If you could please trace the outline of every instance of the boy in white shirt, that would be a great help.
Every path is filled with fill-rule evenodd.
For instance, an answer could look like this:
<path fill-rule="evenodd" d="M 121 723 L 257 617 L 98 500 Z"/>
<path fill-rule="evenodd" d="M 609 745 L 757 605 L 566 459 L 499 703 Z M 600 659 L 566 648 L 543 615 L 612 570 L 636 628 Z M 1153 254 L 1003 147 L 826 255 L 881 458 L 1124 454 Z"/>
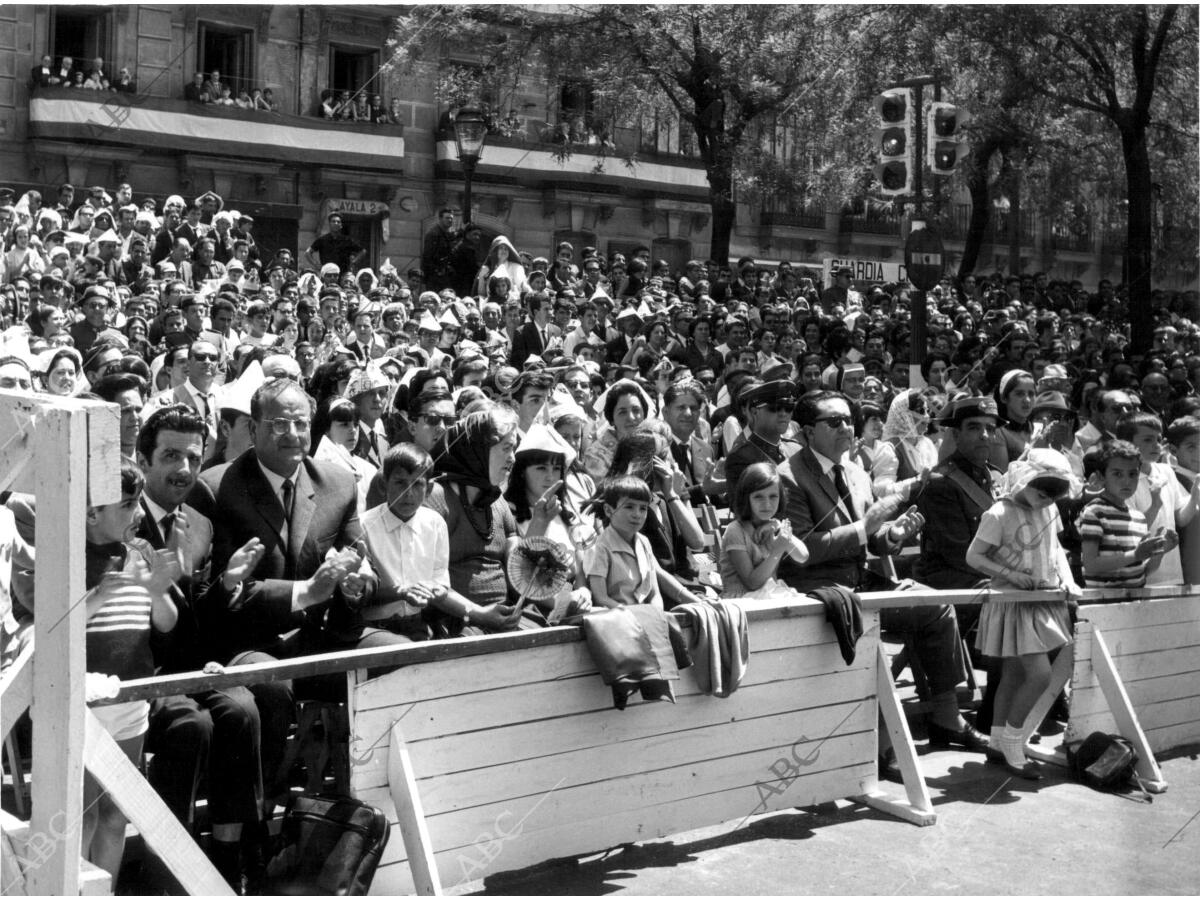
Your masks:
<path fill-rule="evenodd" d="M 383 459 L 382 475 L 386 492 L 386 502 L 367 510 L 361 518 L 364 545 L 370 564 L 378 576 L 378 585 L 373 595 L 358 611 L 363 624 L 383 628 L 414 641 L 428 640 L 430 633 L 421 611 L 432 602 L 444 600 L 450 584 L 448 569 L 449 541 L 445 520 L 423 504 L 431 485 L 432 461 L 428 453 L 415 444 L 405 443 L 390 449 Z"/>

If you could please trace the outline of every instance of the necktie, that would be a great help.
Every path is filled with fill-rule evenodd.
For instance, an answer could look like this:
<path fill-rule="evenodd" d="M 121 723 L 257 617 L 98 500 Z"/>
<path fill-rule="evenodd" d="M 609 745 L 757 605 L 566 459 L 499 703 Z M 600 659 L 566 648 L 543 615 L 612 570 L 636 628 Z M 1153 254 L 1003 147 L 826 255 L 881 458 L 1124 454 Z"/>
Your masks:
<path fill-rule="evenodd" d="M 843 466 L 839 464 L 835 464 L 832 469 L 834 477 L 834 482 L 839 496 L 848 514 L 852 519 L 856 519 L 857 517 L 851 494 L 845 476 Z"/>
<path fill-rule="evenodd" d="M 187 579 L 191 574 L 190 561 L 186 537 L 187 527 L 182 511 L 177 510 L 165 515 L 161 521 L 161 528 L 165 547 L 175 552 L 179 560 L 183 577 Z"/>
<path fill-rule="evenodd" d="M 159 525 L 164 545 L 170 548 L 173 535 L 176 513 L 168 513 L 161 518 Z"/>
<path fill-rule="evenodd" d="M 291 479 L 285 479 L 282 486 L 282 495 L 285 524 L 290 526 L 290 522 L 292 515 L 294 500 L 294 485 Z"/>

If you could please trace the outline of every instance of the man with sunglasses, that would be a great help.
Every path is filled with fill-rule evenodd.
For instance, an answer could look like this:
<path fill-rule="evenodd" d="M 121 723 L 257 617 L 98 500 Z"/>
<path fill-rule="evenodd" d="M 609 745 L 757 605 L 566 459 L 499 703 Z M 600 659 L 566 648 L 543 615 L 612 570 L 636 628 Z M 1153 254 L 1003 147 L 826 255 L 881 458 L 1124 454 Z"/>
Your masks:
<path fill-rule="evenodd" d="M 194 340 L 187 350 L 186 379 L 172 390 L 166 391 L 154 399 L 146 411 L 146 416 L 163 407 L 181 404 L 193 410 L 205 421 L 208 433 L 205 445 L 205 461 L 211 457 L 217 441 L 219 413 L 219 407 L 213 386 L 220 367 L 220 352 L 214 344 L 204 340 Z"/>
<path fill-rule="evenodd" d="M 773 381 L 752 383 L 743 389 L 739 396 L 739 404 L 743 404 L 747 412 L 747 423 L 750 433 L 746 440 L 733 449 L 726 458 L 725 469 L 727 498 L 732 499 L 738 480 L 747 467 L 757 462 L 768 462 L 778 467 L 785 482 L 792 476 L 784 463 L 802 449 L 799 443 L 783 438 L 791 422 L 797 394 L 795 384 L 786 380 Z"/>

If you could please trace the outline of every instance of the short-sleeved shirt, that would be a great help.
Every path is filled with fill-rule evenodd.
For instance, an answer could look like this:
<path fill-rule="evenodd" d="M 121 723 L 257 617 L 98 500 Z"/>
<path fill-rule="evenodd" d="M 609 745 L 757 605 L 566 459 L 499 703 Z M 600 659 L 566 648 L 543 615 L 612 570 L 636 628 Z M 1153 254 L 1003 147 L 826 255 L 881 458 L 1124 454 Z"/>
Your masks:
<path fill-rule="evenodd" d="M 364 249 L 361 245 L 344 233 L 336 235 L 329 231 L 315 239 L 308 250 L 317 254 L 322 265 L 332 262 L 337 265 L 343 274 L 349 270 L 351 259 Z"/>
<path fill-rule="evenodd" d="M 1091 501 L 1081 512 L 1078 521 L 1078 530 L 1082 541 L 1099 541 L 1099 557 L 1120 555 L 1135 550 L 1147 531 L 1145 516 L 1140 512 L 1115 503 L 1103 495 Z M 1136 560 L 1130 564 L 1119 569 L 1100 573 L 1093 573 L 1084 568 L 1084 575 L 1088 586 L 1119 587 L 1141 587 L 1144 583 L 1148 560 Z"/>
<path fill-rule="evenodd" d="M 731 550 L 740 550 L 749 554 L 750 562 L 753 567 L 757 566 L 770 555 L 766 547 L 754 541 L 754 528 L 750 523 L 735 519 L 726 528 L 722 537 L 722 548 L 719 571 L 721 576 L 724 597 L 739 597 L 748 592 L 734 568 L 730 555 Z"/>
<path fill-rule="evenodd" d="M 982 514 L 976 538 L 996 548 L 993 559 L 1003 567 L 1031 574 L 1037 584 L 1056 584 L 1060 581 L 1057 563 L 1059 547 L 1058 533 L 1061 529 L 1061 520 L 1054 504 L 1035 510 L 1020 506 L 1010 499 L 1002 499 Z M 1001 576 L 992 579 L 993 587 L 1002 587 L 1009 582 Z"/>
<path fill-rule="evenodd" d="M 1146 515 L 1148 531 L 1155 532 L 1160 528 L 1169 531 L 1177 531 L 1176 517 L 1186 509 L 1191 497 L 1179 483 L 1171 467 L 1164 463 L 1151 463 L 1149 474 L 1140 472 L 1137 488 L 1128 505 Z M 1159 566 L 1146 578 L 1147 585 L 1183 584 L 1183 573 L 1180 549 L 1176 547 L 1162 556 Z"/>
<path fill-rule="evenodd" d="M 585 567 L 585 573 L 589 578 L 595 576 L 604 578 L 608 595 L 613 600 L 624 605 L 652 604 L 662 608 L 663 603 L 658 586 L 653 553 L 648 538 L 638 533 L 632 546 L 611 527 L 606 527 L 600 536 Z"/>

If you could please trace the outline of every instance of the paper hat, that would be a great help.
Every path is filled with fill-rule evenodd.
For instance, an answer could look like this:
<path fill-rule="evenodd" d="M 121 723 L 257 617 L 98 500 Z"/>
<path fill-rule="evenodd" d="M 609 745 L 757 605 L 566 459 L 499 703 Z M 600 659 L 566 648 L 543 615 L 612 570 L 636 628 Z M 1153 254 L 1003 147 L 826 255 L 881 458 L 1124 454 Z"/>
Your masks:
<path fill-rule="evenodd" d="M 362 369 L 356 371 L 350 379 L 345 392 L 345 397 L 352 400 L 361 395 L 382 388 L 391 388 L 391 381 L 383 371 L 376 363 L 372 362 Z"/>
<path fill-rule="evenodd" d="M 427 310 L 426 310 L 419 320 L 418 329 L 421 331 L 438 332 L 442 332 L 442 326 L 436 318 Z"/>
<path fill-rule="evenodd" d="M 261 364 L 257 359 L 248 364 L 240 377 L 233 381 L 214 387 L 213 392 L 216 397 L 218 407 L 222 409 L 231 409 L 247 416 L 251 414 L 250 406 L 252 397 L 265 380 Z"/>
<path fill-rule="evenodd" d="M 516 456 L 537 452 L 558 454 L 564 456 L 564 468 L 569 468 L 575 460 L 576 453 L 560 434 L 551 427 L 540 422 L 533 422 L 516 450 Z"/>

